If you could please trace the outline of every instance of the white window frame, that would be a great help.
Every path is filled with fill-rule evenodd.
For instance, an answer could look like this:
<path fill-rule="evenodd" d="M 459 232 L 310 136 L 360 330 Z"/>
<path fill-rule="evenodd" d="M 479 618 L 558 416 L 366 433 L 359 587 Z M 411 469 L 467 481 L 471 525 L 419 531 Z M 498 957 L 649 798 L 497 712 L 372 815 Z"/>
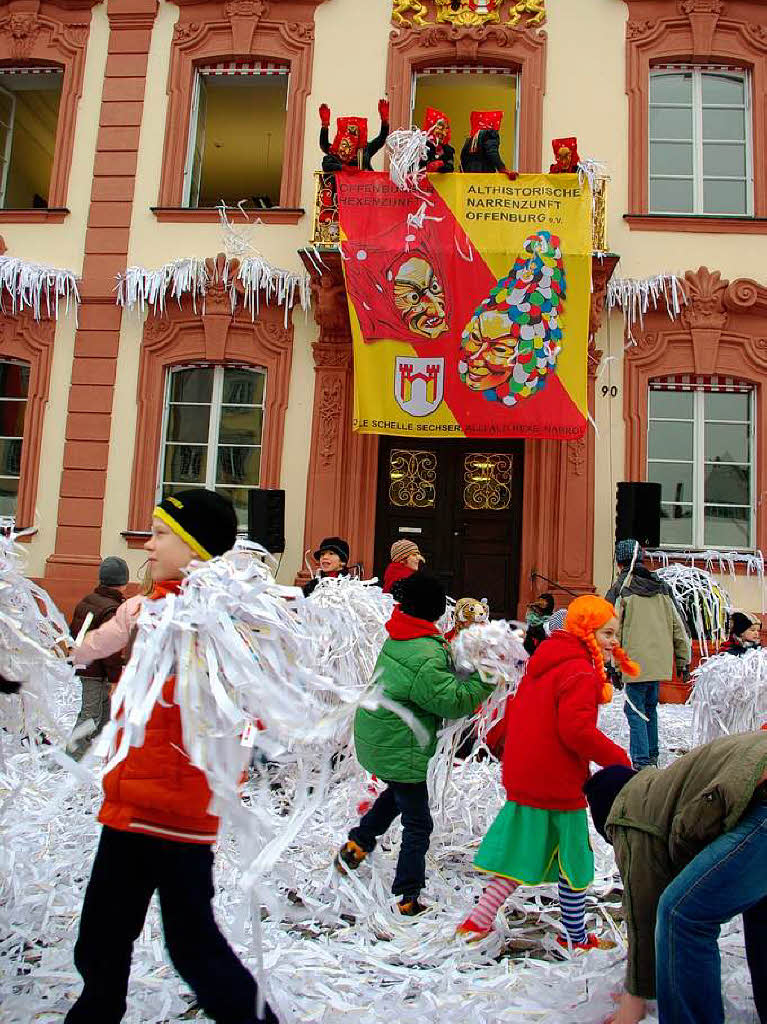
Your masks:
<path fill-rule="evenodd" d="M 752 552 L 756 550 L 756 511 L 755 504 L 757 464 L 755 419 L 756 407 L 756 390 L 752 387 L 748 389 L 749 431 L 749 520 L 750 546 L 738 548 L 705 543 L 705 396 L 707 392 L 725 389 L 692 387 L 680 393 L 693 394 L 693 455 L 692 462 L 693 484 L 692 501 L 680 504 L 692 504 L 692 539 L 689 545 L 677 542 L 661 543 L 661 549 L 677 550 L 681 548 L 699 551 L 712 550 Z M 690 422 L 679 418 L 651 416 L 651 395 L 653 391 L 680 391 L 680 388 L 648 387 L 648 415 L 647 419 L 648 433 L 652 422 Z M 646 462 L 647 479 L 650 479 L 650 463 L 678 463 L 685 460 L 650 458 L 648 442 Z M 719 423 L 736 423 L 742 426 L 742 421 L 711 421 Z M 672 505 L 681 503 L 664 501 Z M 746 506 L 732 506 L 739 509 Z M 710 501 L 708 505 L 718 505 Z"/>
<path fill-rule="evenodd" d="M 721 66 L 661 65 L 650 68 L 650 80 L 656 75 L 687 74 L 692 75 L 692 137 L 693 159 L 692 179 L 693 189 L 693 210 L 684 212 L 676 210 L 670 211 L 652 208 L 652 178 L 690 180 L 688 175 L 652 174 L 650 151 L 652 142 L 676 142 L 680 140 L 653 138 L 650 133 L 650 119 L 652 88 L 648 89 L 648 132 L 647 136 L 648 174 L 648 213 L 671 216 L 754 217 L 754 170 L 752 136 L 752 84 L 750 72 L 742 68 Z M 741 78 L 744 84 L 745 160 L 746 211 L 741 213 L 718 213 L 706 211 L 704 207 L 703 150 L 703 113 L 702 88 L 703 74 L 719 73 Z M 721 178 L 720 180 L 742 181 L 742 178 Z M 674 107 L 673 103 L 660 106 Z M 687 110 L 687 105 L 679 105 Z"/>
<path fill-rule="evenodd" d="M 464 73 L 468 75 L 483 74 L 496 74 L 515 78 L 515 124 L 513 161 L 510 166 L 516 169 L 518 165 L 519 147 L 522 76 L 519 72 L 505 68 L 478 66 L 457 65 L 434 68 L 423 71 L 414 71 L 411 78 L 410 113 L 410 120 L 412 124 L 416 103 L 416 96 L 418 80 L 434 77 L 440 74 L 453 74 Z M 462 142 L 458 143 L 458 134 L 454 138 L 457 159 L 459 162 Z M 467 125 L 465 129 L 467 136 L 470 130 Z"/>
<path fill-rule="evenodd" d="M 262 427 L 260 444 L 250 447 L 259 447 L 263 456 L 263 438 L 265 426 L 268 379 L 268 374 L 265 368 L 236 363 L 218 364 L 197 362 L 168 366 L 165 376 L 161 441 L 158 463 L 155 500 L 158 504 L 162 499 L 164 462 L 168 443 L 167 438 L 168 422 L 171 405 L 170 398 L 173 372 L 195 369 L 214 369 L 211 403 L 181 403 L 189 405 L 196 404 L 210 409 L 209 418 L 208 437 L 205 443 L 207 452 L 205 481 L 201 484 L 188 484 L 189 487 L 201 486 L 214 491 L 227 486 L 218 484 L 216 479 L 219 447 L 247 447 L 238 445 L 219 445 L 219 439 L 223 392 L 224 372 L 228 369 L 240 369 L 263 377 L 263 394 L 261 403 L 249 407 L 262 409 Z M 261 464 L 259 464 L 259 481 L 255 484 L 244 484 L 230 485 L 234 489 L 247 490 L 258 489 L 261 485 Z"/>

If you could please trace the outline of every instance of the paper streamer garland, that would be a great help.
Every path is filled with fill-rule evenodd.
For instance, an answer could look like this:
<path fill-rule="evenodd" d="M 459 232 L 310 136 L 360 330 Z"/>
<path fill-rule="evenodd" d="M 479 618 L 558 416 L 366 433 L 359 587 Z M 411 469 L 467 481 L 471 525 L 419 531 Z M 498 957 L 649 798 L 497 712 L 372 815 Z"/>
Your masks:
<path fill-rule="evenodd" d="M 198 304 L 204 313 L 206 293 L 211 284 L 221 281 L 228 293 L 233 314 L 239 304 L 255 318 L 259 311 L 261 301 L 275 301 L 284 308 L 286 326 L 291 309 L 298 301 L 305 312 L 310 306 L 309 277 L 307 273 L 290 271 L 274 267 L 260 255 L 243 257 L 236 270 L 227 259 L 220 277 L 216 267 L 209 269 L 210 262 L 198 257 L 191 257 L 173 261 L 153 270 L 138 266 L 129 267 L 124 273 L 117 275 L 117 304 L 143 314 L 149 307 L 155 315 L 164 313 L 169 298 L 180 304 L 185 295 L 191 295 L 195 312 Z"/>
<path fill-rule="evenodd" d="M 65 302 L 65 312 L 69 314 L 70 306 L 75 309 L 80 300 L 76 275 L 72 271 L 49 266 L 2 254 L 0 258 L 0 312 L 15 314 L 31 309 L 35 320 L 40 320 L 42 316 L 57 318 L 61 301 Z"/>
<path fill-rule="evenodd" d="M 651 309 L 655 310 L 663 303 L 671 320 L 678 318 L 687 300 L 682 279 L 671 273 L 663 273 L 645 279 L 615 278 L 611 279 L 607 287 L 606 304 L 608 311 L 618 308 L 623 311 L 626 333 L 630 344 L 633 344 L 633 332 L 637 323 L 643 328 L 645 314 Z"/>

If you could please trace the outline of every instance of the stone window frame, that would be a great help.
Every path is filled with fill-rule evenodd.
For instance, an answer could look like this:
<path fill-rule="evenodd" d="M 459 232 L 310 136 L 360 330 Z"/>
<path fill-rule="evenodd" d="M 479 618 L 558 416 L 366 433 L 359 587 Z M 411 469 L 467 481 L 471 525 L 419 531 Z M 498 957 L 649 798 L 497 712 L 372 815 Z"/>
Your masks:
<path fill-rule="evenodd" d="M 48 403 L 56 321 L 46 318 L 36 322 L 30 313 L 13 315 L 6 312 L 0 319 L 0 359 L 12 359 L 29 365 L 29 381 L 24 423 L 17 508 L 15 517 L 18 527 L 34 527 L 45 410 Z"/>
<path fill-rule="evenodd" d="M 69 212 L 66 205 L 73 153 L 77 112 L 82 90 L 87 45 L 90 31 L 91 9 L 99 0 L 64 0 L 23 5 L 12 0 L 5 15 L 0 20 L 0 67 L 19 67 L 50 66 L 64 71 L 49 192 L 49 207 L 45 209 L 0 210 L 0 223 L 62 222 Z"/>
<path fill-rule="evenodd" d="M 206 261 L 215 282 L 206 293 L 204 310 L 197 299 L 197 310 L 188 296 L 178 305 L 169 305 L 164 315 L 149 314 L 144 326 L 137 383 L 137 413 L 127 530 L 123 533 L 130 547 L 142 547 L 151 523 L 151 512 L 155 502 L 162 435 L 167 370 L 189 364 L 236 365 L 265 370 L 267 379 L 259 486 L 277 489 L 280 485 L 285 419 L 289 394 L 293 338 L 292 321 L 286 327 L 282 306 L 262 303 L 258 320 L 251 320 L 249 312 L 239 309 L 233 317 L 229 294 L 222 282 L 225 257 L 220 253 L 215 260 Z M 237 261 L 229 260 L 230 273 L 236 272 Z"/>
<path fill-rule="evenodd" d="M 437 25 L 426 28 L 406 27 L 393 31 L 390 38 L 386 80 L 387 94 L 390 100 L 391 122 L 393 126 L 408 125 L 411 118 L 410 105 L 413 74 L 431 67 L 480 65 L 512 71 L 519 75 L 520 97 L 518 120 L 518 165 L 515 169 L 523 173 L 541 172 L 543 136 L 543 99 L 545 92 L 546 51 L 547 33 L 536 27 L 527 27 L 521 30 L 504 25 L 493 25 L 457 28 L 450 25 Z M 457 140 L 461 133 L 454 130 L 454 136 Z"/>
<path fill-rule="evenodd" d="M 701 267 L 684 275 L 684 286 L 688 300 L 678 320 L 670 321 L 665 311 L 659 309 L 645 314 L 643 328 L 634 334 L 635 344 L 629 345 L 623 355 L 625 446 L 624 480 L 643 481 L 647 479 L 647 450 L 649 417 L 648 394 L 651 380 L 687 374 L 735 378 L 753 387 L 753 431 L 757 439 L 763 435 L 767 419 L 767 288 L 744 278 L 731 283 L 721 278 L 720 272 Z M 767 487 L 767 445 L 757 443 L 753 467 L 755 475 L 754 492 L 759 497 Z M 767 545 L 767 504 L 757 497 L 755 523 L 754 550 L 764 550 Z"/>
<path fill-rule="evenodd" d="M 158 220 L 178 222 L 218 222 L 217 210 L 183 207 L 183 180 L 187 158 L 194 83 L 198 67 L 204 64 L 253 59 L 283 61 L 291 65 L 285 128 L 285 144 L 279 206 L 269 210 L 258 210 L 258 218 L 265 223 L 297 223 L 305 211 L 300 207 L 302 182 L 306 103 L 311 89 L 314 43 L 314 10 L 324 0 L 285 0 L 271 18 L 271 4 L 261 0 L 173 0 L 182 9 L 174 29 L 168 77 L 168 104 L 158 204 L 153 211 Z"/>
<path fill-rule="evenodd" d="M 627 153 L 632 155 L 628 163 L 628 212 L 624 218 L 631 230 L 723 233 L 767 233 L 767 59 L 767 27 L 761 22 L 753 0 L 700 0 L 625 0 L 629 15 L 626 27 L 626 91 L 628 98 L 628 128 Z M 722 216 L 702 214 L 649 214 L 649 100 L 650 72 L 653 67 L 667 64 L 724 65 L 749 73 L 751 87 L 751 148 L 753 159 L 753 216 Z"/>

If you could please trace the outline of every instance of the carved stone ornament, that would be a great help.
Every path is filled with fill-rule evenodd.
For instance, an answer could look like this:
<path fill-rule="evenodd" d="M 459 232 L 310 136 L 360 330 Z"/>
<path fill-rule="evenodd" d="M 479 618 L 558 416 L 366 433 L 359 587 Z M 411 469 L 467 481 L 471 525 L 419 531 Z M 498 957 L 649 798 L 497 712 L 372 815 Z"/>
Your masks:
<path fill-rule="evenodd" d="M 681 0 L 680 11 L 689 17 L 693 40 L 693 54 L 707 55 L 713 52 L 716 27 L 724 6 L 722 0 Z"/>
<path fill-rule="evenodd" d="M 342 380 L 338 377 L 330 377 L 323 381 L 319 404 L 318 444 L 320 457 L 327 465 L 336 455 L 338 446 L 341 411 L 344 389 Z"/>
<path fill-rule="evenodd" d="M 628 40 L 635 40 L 640 39 L 652 32 L 656 26 L 656 22 L 650 19 L 642 19 L 627 22 L 626 33 Z"/>
<path fill-rule="evenodd" d="M 330 345 L 316 342 L 313 347 L 314 364 L 317 369 L 337 369 L 346 370 L 352 367 L 352 350 L 350 345 Z"/>
<path fill-rule="evenodd" d="M 251 18 L 257 20 L 268 15 L 269 9 L 269 5 L 263 0 L 228 0 L 225 6 L 225 13 L 228 18 L 240 17 L 245 18 Z"/>
<path fill-rule="evenodd" d="M 528 26 L 539 26 L 544 23 L 546 16 L 545 0 L 432 0 L 428 3 L 417 0 L 393 0 L 392 23 L 399 28 L 423 29 L 435 25 L 449 25 L 455 28 L 472 28 L 503 23 L 516 29 L 525 18 Z"/>
<path fill-rule="evenodd" d="M 724 5 L 723 0 L 681 0 L 680 7 L 681 11 L 688 15 L 699 13 L 721 15 Z"/>
<path fill-rule="evenodd" d="M 573 441 L 567 442 L 567 457 L 568 469 L 571 474 L 578 477 L 583 476 L 585 470 L 587 453 L 585 436 Z"/>
<path fill-rule="evenodd" d="M 688 302 L 682 309 L 681 314 L 682 323 L 689 330 L 723 330 L 727 323 L 728 315 L 724 307 L 724 298 L 729 282 L 723 279 L 718 271 L 711 272 L 705 266 L 696 271 L 688 271 L 685 275 L 685 286 Z"/>
<path fill-rule="evenodd" d="M 37 35 L 41 27 L 35 14 L 17 12 L 10 15 L 3 28 L 10 38 L 11 53 L 14 58 L 21 59 L 29 57 Z"/>

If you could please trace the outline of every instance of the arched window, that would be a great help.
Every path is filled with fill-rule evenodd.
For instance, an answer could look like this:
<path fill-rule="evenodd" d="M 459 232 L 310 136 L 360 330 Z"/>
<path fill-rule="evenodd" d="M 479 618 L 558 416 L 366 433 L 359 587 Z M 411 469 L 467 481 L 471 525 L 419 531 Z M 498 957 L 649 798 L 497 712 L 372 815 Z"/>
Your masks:
<path fill-rule="evenodd" d="M 203 486 L 227 495 L 233 501 L 241 528 L 247 524 L 248 491 L 260 486 L 266 376 L 265 370 L 242 366 L 201 364 L 174 367 L 167 372 L 164 407 L 163 431 L 158 474 L 157 501 L 183 488 Z"/>

